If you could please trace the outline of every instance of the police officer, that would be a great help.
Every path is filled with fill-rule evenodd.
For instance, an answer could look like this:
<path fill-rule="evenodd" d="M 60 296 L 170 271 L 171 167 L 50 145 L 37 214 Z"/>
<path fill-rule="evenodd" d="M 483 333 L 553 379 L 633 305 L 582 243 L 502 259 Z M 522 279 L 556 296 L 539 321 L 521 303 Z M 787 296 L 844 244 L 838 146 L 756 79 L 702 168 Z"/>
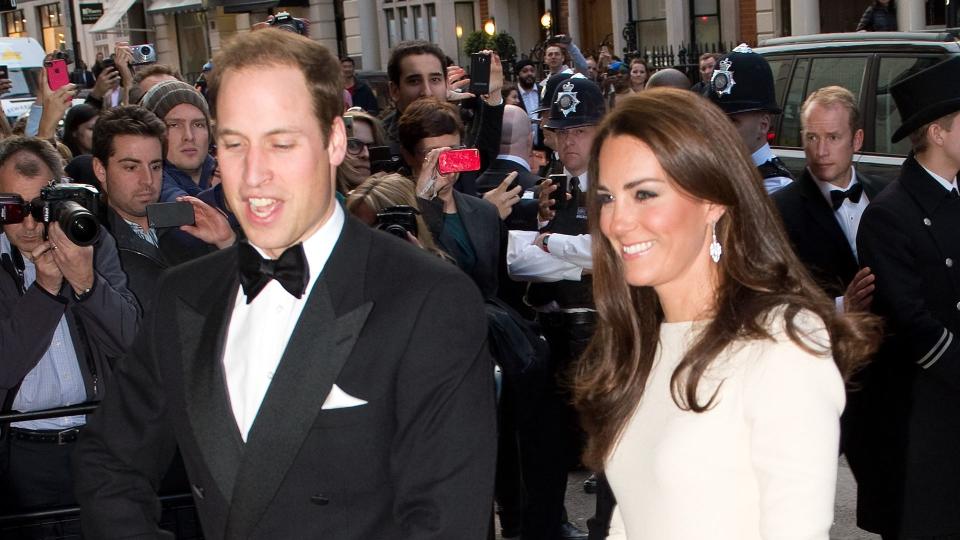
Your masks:
<path fill-rule="evenodd" d="M 587 219 L 585 193 L 590 180 L 587 170 L 590 151 L 597 125 L 606 111 L 600 87 L 579 73 L 557 83 L 544 129 L 553 134 L 564 177 L 560 186 L 548 185 L 542 188 L 542 217 L 546 221 L 533 243 L 520 249 L 510 249 L 519 255 L 507 261 L 510 274 L 515 279 L 531 281 L 525 301 L 535 309 L 551 348 L 551 379 L 544 382 L 546 389 L 528 423 L 520 428 L 521 452 L 528 498 L 523 527 L 523 539 L 584 538 L 563 518 L 567 471 L 578 462 L 582 439 L 562 376 L 569 372 L 571 363 L 581 355 L 593 333 L 595 318 L 590 276 L 592 265 Z M 551 195 L 561 202 L 553 210 L 547 200 Z M 569 193 L 569 197 L 560 197 L 558 193 Z"/>
<path fill-rule="evenodd" d="M 722 57 L 717 64 L 710 81 L 709 96 L 730 118 L 736 127 L 763 179 L 766 190 L 770 195 L 793 181 L 793 176 L 771 149 L 766 139 L 771 126 L 771 116 L 781 113 L 781 109 L 777 106 L 772 71 L 766 60 L 745 44 L 741 44 L 730 53 Z"/>
<path fill-rule="evenodd" d="M 913 150 L 904 163 L 899 177 L 874 199 L 863 214 L 857 240 L 861 265 L 872 267 L 877 279 L 872 311 L 884 317 L 886 334 L 881 349 L 862 377 L 863 407 L 854 412 L 859 432 L 850 434 L 865 446 L 863 464 L 853 469 L 858 482 L 858 526 L 882 534 L 884 539 L 925 538 L 960 538 L 960 464 L 960 304 L 960 203 L 956 175 L 960 167 L 960 98 L 955 91 L 960 83 L 960 57 L 953 57 L 894 84 L 890 90 L 904 123 L 893 135 L 893 143 L 909 136 Z"/>

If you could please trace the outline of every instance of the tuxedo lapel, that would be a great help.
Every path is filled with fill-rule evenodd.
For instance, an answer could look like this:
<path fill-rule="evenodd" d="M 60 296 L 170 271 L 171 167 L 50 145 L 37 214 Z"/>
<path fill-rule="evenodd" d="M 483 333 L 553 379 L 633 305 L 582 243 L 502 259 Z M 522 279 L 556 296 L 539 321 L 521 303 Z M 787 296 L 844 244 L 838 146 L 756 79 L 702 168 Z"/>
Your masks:
<path fill-rule="evenodd" d="M 324 402 L 348 357 L 373 306 L 372 302 L 360 303 L 358 297 L 362 292 L 362 276 L 365 271 L 367 237 L 356 238 L 357 227 L 364 227 L 350 217 L 325 269 L 316 282 L 290 339 L 249 433 L 233 492 L 226 538 L 245 538 L 251 535 L 271 502 L 300 450 Z"/>
<path fill-rule="evenodd" d="M 806 210 L 821 231 L 832 244 L 832 251 L 839 254 L 843 252 L 845 261 L 855 264 L 853 254 L 849 244 L 835 216 L 832 208 L 807 170 L 806 169 L 800 179 L 802 191 L 802 196 Z M 822 239 L 824 236 L 814 234 Z"/>
<path fill-rule="evenodd" d="M 235 246 L 217 267 L 207 266 L 204 273 L 195 275 L 197 284 L 177 299 L 177 318 L 187 415 L 203 459 L 225 500 L 229 500 L 243 451 L 243 443 L 231 407 L 222 364 L 222 358 L 229 321 L 239 284 L 236 269 L 236 249 Z"/>

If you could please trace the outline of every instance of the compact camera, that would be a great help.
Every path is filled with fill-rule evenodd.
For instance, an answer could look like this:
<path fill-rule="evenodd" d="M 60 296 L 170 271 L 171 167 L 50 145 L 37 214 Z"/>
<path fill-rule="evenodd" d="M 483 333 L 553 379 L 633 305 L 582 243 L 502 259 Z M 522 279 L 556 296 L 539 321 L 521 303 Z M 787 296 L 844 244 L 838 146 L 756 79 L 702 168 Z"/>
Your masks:
<path fill-rule="evenodd" d="M 100 193 L 93 187 L 85 184 L 65 183 L 42 188 L 40 196 L 27 204 L 19 194 L 0 194 L 0 224 L 13 224 L 20 223 L 30 214 L 35 221 L 46 224 L 57 222 L 68 238 L 75 244 L 82 246 L 91 245 L 97 241 L 100 231 L 99 222 L 96 216 L 100 213 Z"/>
<path fill-rule="evenodd" d="M 377 219 L 375 228 L 379 229 L 394 235 L 406 241 L 408 232 L 415 237 L 417 236 L 417 222 L 416 217 L 419 213 L 418 209 L 405 205 L 399 205 L 386 208 L 377 213 Z"/>
<path fill-rule="evenodd" d="M 156 50 L 153 44 L 134 45 L 130 47 L 132 58 L 131 65 L 143 65 L 157 62 L 157 55 Z"/>
<path fill-rule="evenodd" d="M 285 30 L 306 36 L 308 31 L 307 29 L 307 25 L 301 20 L 292 16 L 289 12 L 284 11 L 274 15 L 274 18 L 269 22 L 269 26 L 284 30 Z"/>

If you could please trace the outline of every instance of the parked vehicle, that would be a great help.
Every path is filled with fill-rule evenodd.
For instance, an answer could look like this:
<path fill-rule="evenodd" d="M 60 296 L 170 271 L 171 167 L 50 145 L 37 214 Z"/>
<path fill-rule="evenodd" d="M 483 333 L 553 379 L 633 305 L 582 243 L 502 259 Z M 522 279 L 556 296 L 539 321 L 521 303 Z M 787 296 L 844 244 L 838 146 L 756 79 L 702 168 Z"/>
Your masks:
<path fill-rule="evenodd" d="M 908 138 L 894 144 L 889 140 L 902 121 L 888 88 L 897 81 L 952 56 L 960 54 L 960 28 L 929 32 L 882 32 L 825 34 L 777 38 L 764 41 L 756 51 L 768 60 L 774 75 L 777 99 L 784 112 L 773 119 L 770 136 L 771 146 L 796 175 L 803 171 L 804 159 L 800 131 L 800 108 L 805 98 L 814 91 L 825 86 L 836 85 L 845 87 L 858 97 L 865 135 L 862 151 L 854 157 L 858 170 L 879 179 L 892 180 L 898 175 L 899 168 L 910 149 Z"/>
<path fill-rule="evenodd" d="M 0 42 L 0 65 L 8 66 L 9 78 L 13 85 L 10 93 L 3 95 L 0 101 L 4 113 L 11 122 L 23 114 L 29 112 L 30 106 L 36 98 L 40 72 L 43 66 L 43 61 L 46 54 L 41 45 L 33 38 L 19 38 L 1 37 Z"/>

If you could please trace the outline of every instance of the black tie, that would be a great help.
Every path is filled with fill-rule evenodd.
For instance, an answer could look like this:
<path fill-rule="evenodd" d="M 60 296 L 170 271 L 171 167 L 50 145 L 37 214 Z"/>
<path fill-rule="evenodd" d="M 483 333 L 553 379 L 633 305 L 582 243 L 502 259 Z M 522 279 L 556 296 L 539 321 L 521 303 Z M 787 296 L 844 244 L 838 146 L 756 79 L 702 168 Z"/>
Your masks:
<path fill-rule="evenodd" d="M 834 211 L 838 210 L 842 205 L 845 199 L 849 199 L 854 204 L 858 203 L 863 193 L 863 187 L 861 183 L 856 183 L 846 191 L 840 190 L 834 190 L 830 191 L 830 195 L 833 208 Z"/>
<path fill-rule="evenodd" d="M 249 304 L 273 278 L 292 295 L 299 299 L 305 293 L 309 278 L 309 267 L 302 244 L 298 244 L 287 249 L 283 252 L 279 259 L 274 260 L 262 258 L 257 250 L 245 241 L 241 241 L 239 245 L 239 274 L 242 288 Z"/>
<path fill-rule="evenodd" d="M 952 199 L 956 199 L 960 198 L 960 193 L 957 188 L 953 188 L 948 194 L 948 198 Z"/>
<path fill-rule="evenodd" d="M 573 197 L 575 201 L 577 195 L 580 191 L 580 182 L 578 177 L 574 176 L 574 177 L 570 178 L 569 185 L 569 191 Z"/>

